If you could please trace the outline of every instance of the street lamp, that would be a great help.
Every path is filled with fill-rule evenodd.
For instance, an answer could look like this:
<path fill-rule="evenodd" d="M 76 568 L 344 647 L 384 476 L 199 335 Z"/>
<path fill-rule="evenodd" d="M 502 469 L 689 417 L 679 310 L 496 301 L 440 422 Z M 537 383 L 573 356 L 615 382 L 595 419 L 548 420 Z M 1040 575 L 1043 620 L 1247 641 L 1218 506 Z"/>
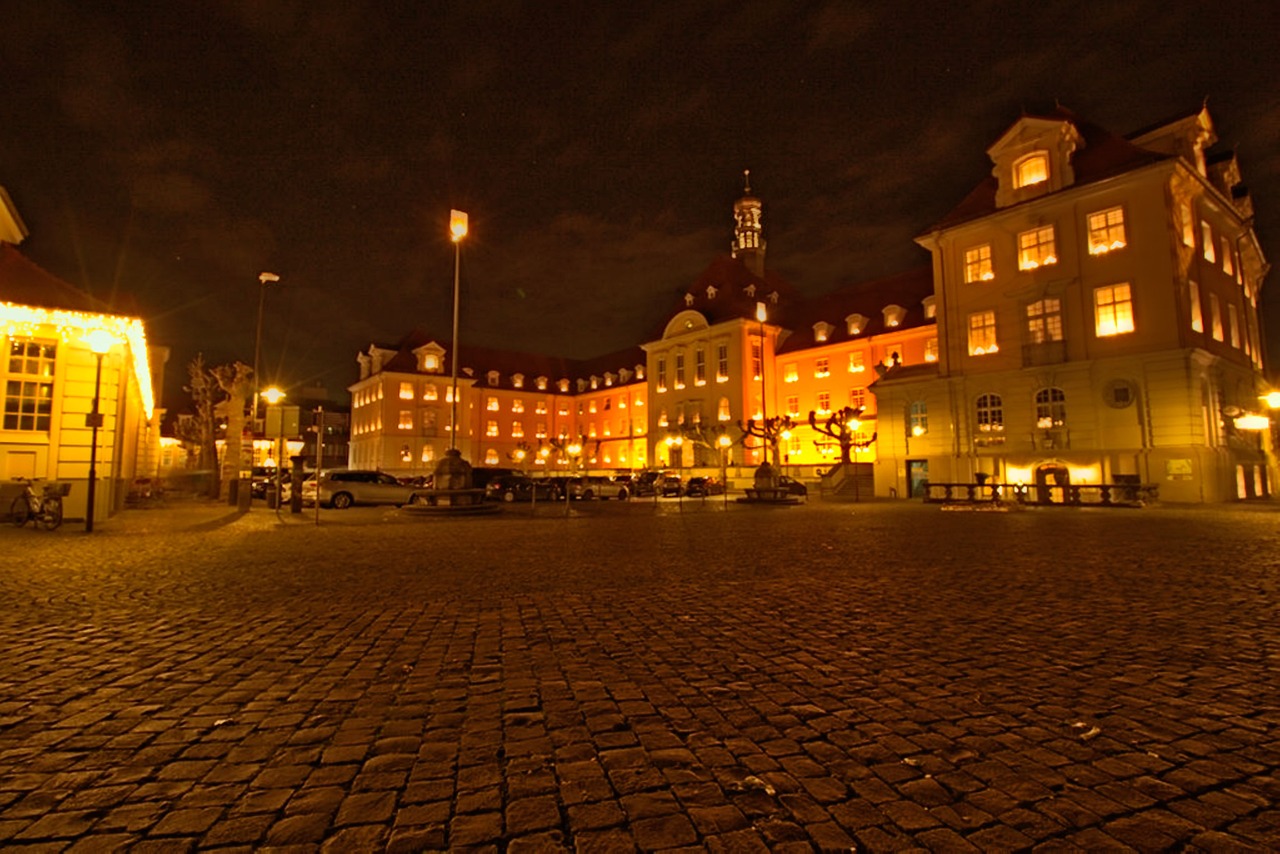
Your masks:
<path fill-rule="evenodd" d="M 721 433 L 717 440 L 717 445 L 721 452 L 721 463 L 722 475 L 721 482 L 724 489 L 724 502 L 727 507 L 728 495 L 727 470 L 729 449 L 734 441 L 725 433 Z"/>
<path fill-rule="evenodd" d="M 452 330 L 451 381 L 450 444 L 450 450 L 456 449 L 458 392 L 457 384 L 459 357 L 459 308 L 460 286 L 460 246 L 468 231 L 468 214 L 458 210 L 450 210 L 450 235 L 455 247 L 455 262 L 454 269 Z"/>
<path fill-rule="evenodd" d="M 259 368 L 262 330 L 266 285 L 270 283 L 278 283 L 280 279 L 279 275 L 269 272 L 261 272 L 258 278 L 260 285 L 260 295 L 257 318 L 253 372 L 253 382 L 252 413 L 249 426 L 251 432 L 256 432 L 257 426 L 257 403 L 259 395 Z"/>
<path fill-rule="evenodd" d="M 278 440 L 274 446 L 276 459 L 275 464 L 276 469 L 274 506 L 278 514 L 281 501 L 282 481 L 281 474 L 282 474 L 284 423 L 282 412 L 278 420 Z M 261 396 L 267 403 L 269 407 L 277 406 L 286 396 L 284 392 L 277 387 L 273 386 L 261 392 Z"/>
<path fill-rule="evenodd" d="M 85 528 L 86 533 L 93 533 L 94 524 L 97 474 L 96 470 L 98 437 L 98 431 L 103 425 L 104 418 L 100 410 L 101 382 L 103 357 L 117 341 L 114 335 L 102 328 L 97 328 L 89 333 L 85 341 L 96 358 L 95 382 L 91 413 L 86 416 L 86 426 L 91 427 L 91 446 L 88 479 L 87 506 Z"/>

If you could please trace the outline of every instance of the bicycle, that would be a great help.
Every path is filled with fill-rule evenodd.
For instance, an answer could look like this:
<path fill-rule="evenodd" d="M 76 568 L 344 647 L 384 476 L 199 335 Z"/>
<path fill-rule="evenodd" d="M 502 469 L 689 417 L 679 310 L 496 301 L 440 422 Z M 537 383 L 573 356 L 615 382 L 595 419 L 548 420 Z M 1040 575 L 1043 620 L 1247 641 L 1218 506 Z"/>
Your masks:
<path fill-rule="evenodd" d="M 43 486 L 42 492 L 37 492 L 35 486 L 36 480 L 18 477 L 17 480 L 25 485 L 24 492 L 13 501 L 10 511 L 13 524 L 18 527 L 23 527 L 30 520 L 35 527 L 53 531 L 61 525 L 63 518 L 63 497 L 70 493 L 70 483 L 48 483 Z"/>

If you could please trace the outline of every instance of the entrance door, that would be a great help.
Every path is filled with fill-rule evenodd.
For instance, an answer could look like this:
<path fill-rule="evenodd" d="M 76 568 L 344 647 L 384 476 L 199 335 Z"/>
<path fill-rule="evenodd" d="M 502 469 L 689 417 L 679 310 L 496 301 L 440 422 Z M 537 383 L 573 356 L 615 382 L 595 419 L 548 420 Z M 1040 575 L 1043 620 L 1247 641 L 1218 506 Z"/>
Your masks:
<path fill-rule="evenodd" d="M 910 497 L 917 498 L 923 498 L 926 494 L 929 477 L 928 460 L 908 460 L 907 465 Z"/>
<path fill-rule="evenodd" d="M 1066 498 L 1066 488 L 1069 484 L 1069 472 L 1065 466 L 1052 464 L 1038 466 L 1035 473 L 1036 495 L 1036 501 L 1043 504 L 1058 503 L 1064 503 Z"/>

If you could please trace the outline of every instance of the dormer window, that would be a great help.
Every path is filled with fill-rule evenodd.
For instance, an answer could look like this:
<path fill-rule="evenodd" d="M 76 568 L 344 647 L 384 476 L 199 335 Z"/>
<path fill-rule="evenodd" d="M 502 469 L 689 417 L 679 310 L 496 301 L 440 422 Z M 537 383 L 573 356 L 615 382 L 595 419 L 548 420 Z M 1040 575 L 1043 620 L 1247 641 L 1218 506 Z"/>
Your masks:
<path fill-rule="evenodd" d="M 692 293 L 686 293 L 685 298 L 686 306 L 689 307 L 693 305 L 695 298 Z"/>
<path fill-rule="evenodd" d="M 818 322 L 813 325 L 814 335 L 815 341 L 820 343 L 828 340 L 834 328 L 831 324 L 824 322 Z"/>
<path fill-rule="evenodd" d="M 429 353 L 424 356 L 423 363 L 423 369 L 427 372 L 439 372 L 441 365 L 441 361 L 439 356 L 433 353 Z"/>
<path fill-rule="evenodd" d="M 519 389 L 524 387 L 524 375 L 517 373 L 512 376 L 512 387 Z"/>
<path fill-rule="evenodd" d="M 709 285 L 706 290 L 706 295 L 709 300 L 714 299 L 717 293 L 717 289 L 713 285 Z"/>
<path fill-rule="evenodd" d="M 538 391 L 546 391 L 548 384 L 548 378 L 541 375 L 535 378 L 535 385 Z"/>
<path fill-rule="evenodd" d="M 850 314 L 845 319 L 848 335 L 853 336 L 860 335 L 866 327 L 868 318 L 860 314 Z"/>
<path fill-rule="evenodd" d="M 563 378 L 558 381 L 558 388 L 561 393 L 569 393 L 570 389 L 570 382 L 568 378 Z"/>
<path fill-rule="evenodd" d="M 600 378 L 598 376 L 592 375 L 589 380 L 591 390 L 599 389 Z"/>
<path fill-rule="evenodd" d="M 770 302 L 776 305 L 779 301 L 780 295 L 777 291 L 773 291 L 768 295 Z"/>
<path fill-rule="evenodd" d="M 490 386 L 495 387 L 500 385 L 500 374 L 497 370 L 487 372 L 487 381 Z"/>
<path fill-rule="evenodd" d="M 756 288 L 755 284 L 750 284 L 744 288 L 745 295 L 751 298 L 755 298 Z"/>
<path fill-rule="evenodd" d="M 931 295 L 922 300 L 922 303 L 925 319 L 936 319 L 936 297 Z"/>
<path fill-rule="evenodd" d="M 906 310 L 900 306 L 894 305 L 890 305 L 883 309 L 884 321 L 886 328 L 894 328 L 900 325 L 905 318 Z"/>
<path fill-rule="evenodd" d="M 1049 166 L 1048 153 L 1044 151 L 1035 151 L 1015 161 L 1013 168 L 1014 187 L 1019 189 L 1047 181 L 1049 176 Z"/>
<path fill-rule="evenodd" d="M 604 375 L 604 385 L 607 387 L 612 387 L 614 383 L 615 379 L 615 375 L 611 372 L 606 372 Z"/>

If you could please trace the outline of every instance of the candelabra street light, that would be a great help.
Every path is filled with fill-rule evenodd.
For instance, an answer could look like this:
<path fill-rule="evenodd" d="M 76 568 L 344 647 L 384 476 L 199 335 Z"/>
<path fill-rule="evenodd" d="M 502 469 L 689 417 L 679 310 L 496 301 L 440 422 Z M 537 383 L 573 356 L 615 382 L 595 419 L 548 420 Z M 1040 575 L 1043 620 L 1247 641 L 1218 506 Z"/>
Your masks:
<path fill-rule="evenodd" d="M 86 417 L 86 426 L 91 427 L 91 443 L 88 479 L 85 532 L 93 533 L 94 527 L 97 474 L 96 467 L 99 429 L 103 426 L 104 418 L 100 409 L 102 368 L 103 358 L 117 340 L 113 335 L 104 329 L 98 328 L 89 333 L 85 340 L 96 359 L 94 392 L 91 411 Z"/>

